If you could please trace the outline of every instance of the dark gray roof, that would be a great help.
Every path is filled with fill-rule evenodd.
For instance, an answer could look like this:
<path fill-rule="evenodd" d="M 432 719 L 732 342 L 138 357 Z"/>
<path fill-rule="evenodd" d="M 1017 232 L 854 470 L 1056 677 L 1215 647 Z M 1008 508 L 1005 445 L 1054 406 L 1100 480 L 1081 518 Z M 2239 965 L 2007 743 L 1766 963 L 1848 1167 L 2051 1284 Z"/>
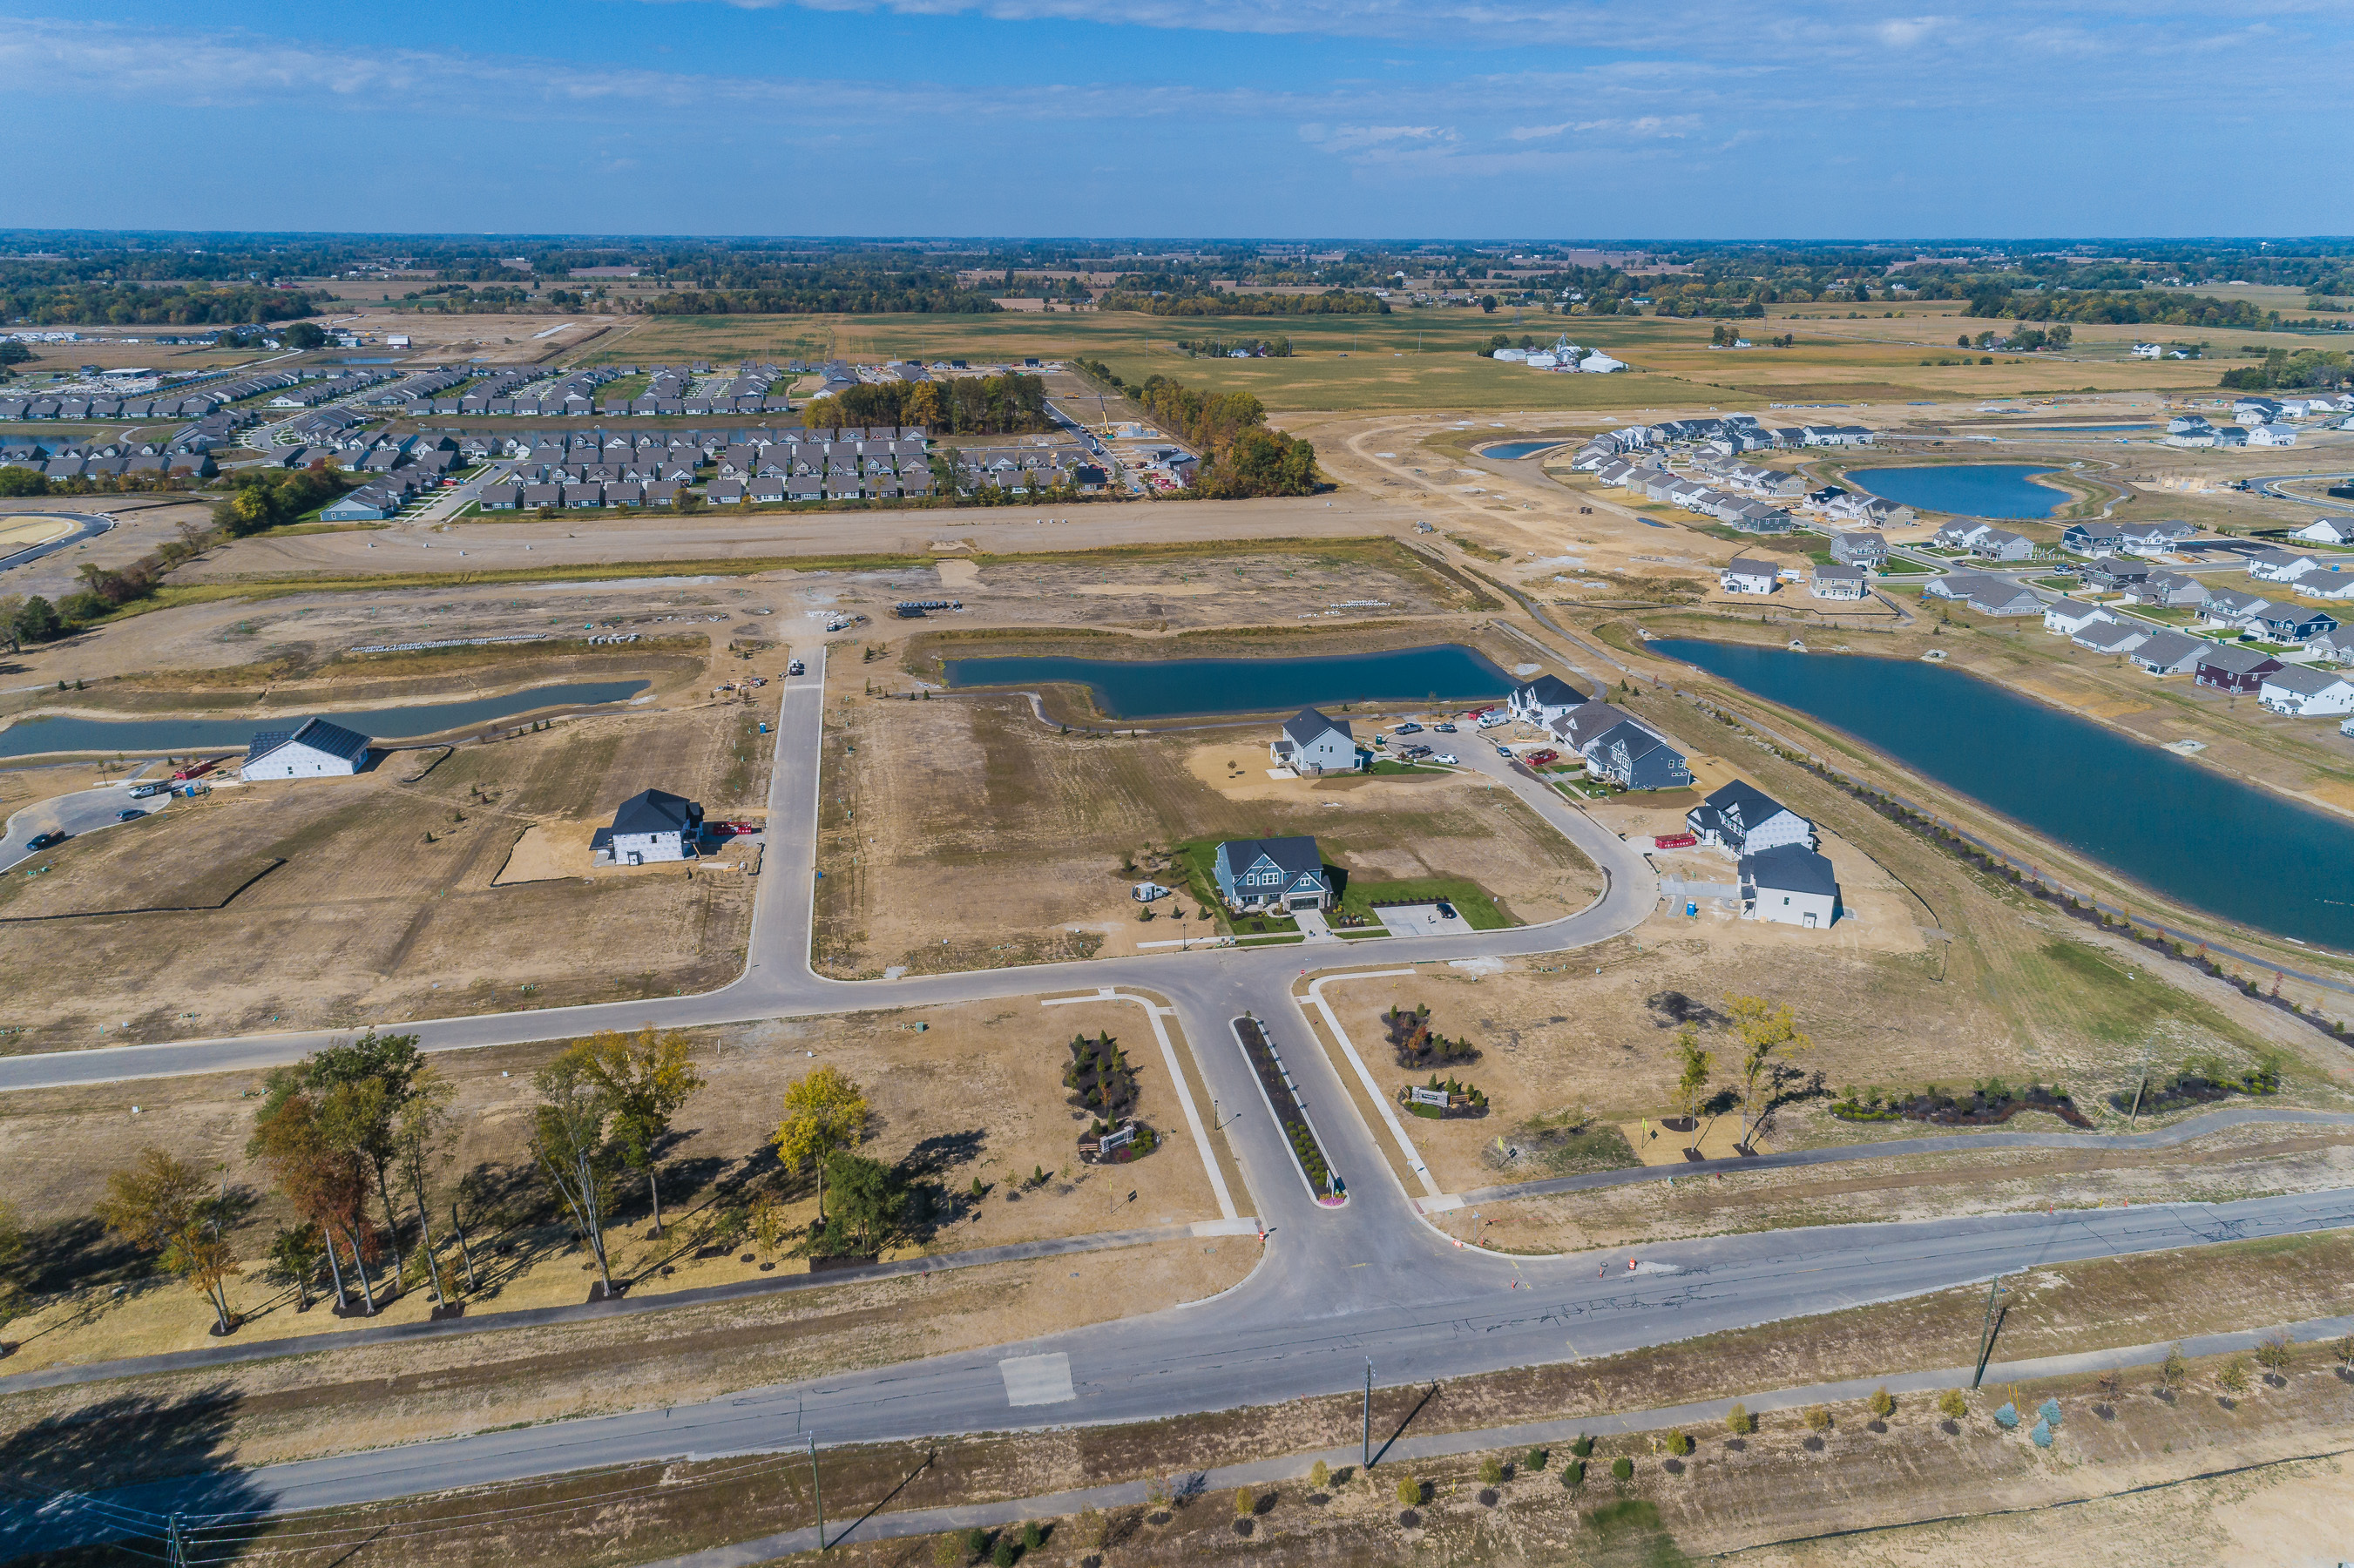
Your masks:
<path fill-rule="evenodd" d="M 2204 641 L 2176 630 L 2162 630 L 2156 632 L 2130 655 L 2138 662 L 2172 666 L 2179 665 L 2186 658 L 2194 658 L 2211 645 Z"/>
<path fill-rule="evenodd" d="M 1837 896 L 1838 886 L 1833 868 L 1826 856 L 1801 844 L 1790 843 L 1740 857 L 1739 874 L 1743 883 L 1761 889 Z"/>
<path fill-rule="evenodd" d="M 611 829 L 615 834 L 643 834 L 671 832 L 687 832 L 703 818 L 702 807 L 683 798 L 656 789 L 647 789 L 623 802 L 617 811 Z"/>
<path fill-rule="evenodd" d="M 2216 667 L 2234 675 L 2243 675 L 2254 672 L 2265 664 L 2277 662 L 2273 656 L 2257 650 L 2232 646 L 2221 646 L 2214 649 L 2200 660 L 2200 667 Z"/>
<path fill-rule="evenodd" d="M 1735 779 L 1709 795 L 1696 811 L 1710 813 L 1703 820 L 1733 819 L 1741 822 L 1745 830 L 1753 830 L 1787 809 L 1779 802 L 1747 782 Z"/>
<path fill-rule="evenodd" d="M 1585 694 L 1557 676 L 1543 674 L 1519 687 L 1514 694 L 1525 695 L 1538 705 L 1544 706 L 1564 706 L 1581 704 L 1588 700 Z"/>
<path fill-rule="evenodd" d="M 1321 872 L 1322 861 L 1313 836 L 1289 836 L 1276 838 L 1227 841 L 1221 845 L 1230 869 L 1239 872 L 1264 857 L 1289 877 Z"/>
<path fill-rule="evenodd" d="M 313 749 L 359 764 L 373 743 L 370 737 L 319 718 L 311 718 L 292 731 L 258 732 L 251 740 L 246 760 L 249 765 L 284 745 L 297 741 Z"/>
<path fill-rule="evenodd" d="M 1283 733 L 1290 739 L 1302 744 L 1314 740 L 1328 731 L 1337 729 L 1345 737 L 1353 738 L 1349 721 L 1331 719 L 1311 707 L 1303 709 L 1282 726 Z"/>

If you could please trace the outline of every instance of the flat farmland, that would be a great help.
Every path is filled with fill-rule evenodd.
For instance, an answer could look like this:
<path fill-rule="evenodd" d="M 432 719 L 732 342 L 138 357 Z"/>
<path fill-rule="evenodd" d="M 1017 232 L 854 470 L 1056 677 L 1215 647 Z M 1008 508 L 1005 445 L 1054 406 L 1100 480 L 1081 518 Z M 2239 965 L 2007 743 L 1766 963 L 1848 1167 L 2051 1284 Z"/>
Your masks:
<path fill-rule="evenodd" d="M 829 686 L 834 696 L 822 802 L 816 960 L 822 971 L 843 976 L 979 968 L 1133 950 L 1134 943 L 1211 934 L 1190 896 L 1161 904 L 1188 910 L 1187 918 L 1140 922 L 1129 887 L 1148 874 L 1173 885 L 1181 879 L 1153 853 L 1197 838 L 1314 834 L 1328 862 L 1370 880 L 1458 875 L 1478 882 L 1513 916 L 1543 920 L 1584 906 L 1600 885 L 1591 867 L 1565 841 L 1501 789 L 1445 775 L 1296 781 L 1293 794 L 1271 800 L 1251 788 L 1227 793 L 1194 766 L 1197 753 L 1214 752 L 1213 778 L 1239 768 L 1246 780 L 1264 781 L 1268 728 L 1234 729 L 1229 739 L 1175 733 L 1136 738 L 1062 735 L 1033 719 L 1025 698 L 988 696 L 926 702 L 876 700 L 855 691 L 856 667 L 844 660 Z"/>
<path fill-rule="evenodd" d="M 712 708 L 568 721 L 547 732 L 460 748 L 415 785 L 400 780 L 424 756 L 401 753 L 357 779 L 228 787 L 139 823 L 71 841 L 40 858 L 48 872 L 0 878 L 0 982 L 7 988 L 7 1047 L 25 1052 L 271 1028 L 345 1027 L 382 1018 L 439 1016 L 699 990 L 726 980 L 740 965 L 753 889 L 741 870 L 682 870 L 493 886 L 518 840 L 535 826 L 582 837 L 623 798 L 652 786 L 689 796 L 722 818 L 757 810 L 764 797 L 767 758 L 750 708 Z"/>

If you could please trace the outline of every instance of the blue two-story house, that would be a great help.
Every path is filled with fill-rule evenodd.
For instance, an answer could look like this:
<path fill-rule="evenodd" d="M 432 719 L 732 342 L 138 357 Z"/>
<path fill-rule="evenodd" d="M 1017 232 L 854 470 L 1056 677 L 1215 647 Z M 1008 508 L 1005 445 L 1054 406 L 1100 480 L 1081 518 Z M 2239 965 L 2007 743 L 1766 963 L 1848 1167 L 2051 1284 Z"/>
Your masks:
<path fill-rule="evenodd" d="M 1331 887 L 1314 838 L 1296 836 L 1271 839 L 1228 841 L 1216 846 L 1212 870 L 1221 897 L 1234 911 L 1262 910 L 1326 909 L 1331 900 Z"/>

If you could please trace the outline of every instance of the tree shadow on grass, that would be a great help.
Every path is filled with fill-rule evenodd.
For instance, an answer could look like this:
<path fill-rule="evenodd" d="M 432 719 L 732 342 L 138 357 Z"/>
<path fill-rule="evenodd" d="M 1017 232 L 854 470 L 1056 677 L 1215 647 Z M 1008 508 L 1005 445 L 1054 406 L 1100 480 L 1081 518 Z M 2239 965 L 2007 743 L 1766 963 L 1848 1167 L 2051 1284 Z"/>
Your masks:
<path fill-rule="evenodd" d="M 125 1393 L 67 1414 L 48 1416 L 0 1437 L 0 1562 L 27 1558 L 53 1566 L 124 1563 L 164 1557 L 168 1516 L 241 1515 L 265 1507 L 270 1499 L 246 1472 L 225 1468 L 233 1421 L 243 1396 L 217 1385 L 174 1398 Z M 241 1556 L 241 1530 L 208 1531 L 201 1557 L 218 1563 Z"/>

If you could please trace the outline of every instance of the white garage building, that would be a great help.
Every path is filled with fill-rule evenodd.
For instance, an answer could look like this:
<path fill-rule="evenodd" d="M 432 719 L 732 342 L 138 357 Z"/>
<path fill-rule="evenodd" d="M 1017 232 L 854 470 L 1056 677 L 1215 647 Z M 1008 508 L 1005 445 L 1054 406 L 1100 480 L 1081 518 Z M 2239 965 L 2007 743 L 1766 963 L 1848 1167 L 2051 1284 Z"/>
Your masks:
<path fill-rule="evenodd" d="M 1834 923 L 1839 905 L 1839 891 L 1834 871 L 1828 858 L 1800 842 L 1789 842 L 1741 856 L 1738 869 L 1745 917 L 1816 928 L 1828 928 Z"/>
<path fill-rule="evenodd" d="M 598 863 L 630 865 L 682 861 L 696 854 L 705 814 L 701 805 L 663 791 L 647 789 L 621 804 L 610 827 L 596 830 L 590 846 Z"/>
<path fill-rule="evenodd" d="M 354 775 L 366 766 L 372 738 L 318 718 L 311 718 L 293 731 L 260 732 L 253 737 L 240 773 L 247 780 L 273 780 Z"/>

